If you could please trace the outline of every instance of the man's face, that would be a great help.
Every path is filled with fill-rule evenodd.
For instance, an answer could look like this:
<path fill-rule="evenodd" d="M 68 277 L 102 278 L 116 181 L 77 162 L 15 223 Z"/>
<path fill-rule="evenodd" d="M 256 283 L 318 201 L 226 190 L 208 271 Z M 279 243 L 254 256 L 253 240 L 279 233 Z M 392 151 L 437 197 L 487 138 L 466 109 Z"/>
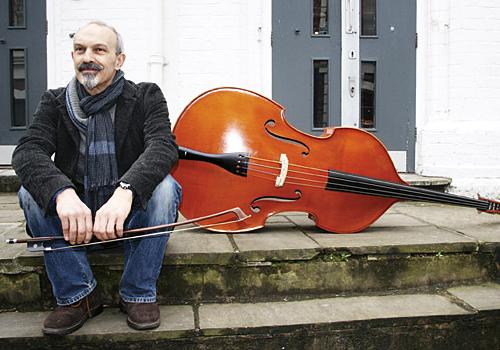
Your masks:
<path fill-rule="evenodd" d="M 116 50 L 117 38 L 114 32 L 110 29 L 106 27 L 94 24 L 90 24 L 82 28 L 75 34 L 74 38 L 72 55 L 76 76 L 79 81 L 92 96 L 103 91 L 111 84 L 116 71 L 121 68 L 125 59 L 125 55 L 121 53 L 117 55 Z"/>

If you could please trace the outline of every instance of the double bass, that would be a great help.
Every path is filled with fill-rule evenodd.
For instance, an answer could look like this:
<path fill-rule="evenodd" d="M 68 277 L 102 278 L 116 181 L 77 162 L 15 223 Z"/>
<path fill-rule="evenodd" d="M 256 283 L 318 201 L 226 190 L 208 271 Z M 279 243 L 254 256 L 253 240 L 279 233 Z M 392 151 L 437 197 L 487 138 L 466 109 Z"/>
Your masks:
<path fill-rule="evenodd" d="M 327 231 L 338 233 L 352 233 L 361 231 L 378 219 L 393 204 L 402 200 L 431 202 L 470 207 L 486 213 L 500 213 L 500 202 L 483 198 L 476 199 L 419 188 L 412 187 L 400 178 L 384 145 L 370 133 L 356 128 L 344 127 L 326 128 L 321 136 L 310 135 L 296 129 L 286 121 L 284 108 L 277 103 L 252 91 L 236 88 L 218 88 L 203 93 L 188 104 L 177 120 L 173 130 L 179 145 L 179 161 L 172 174 L 183 188 L 183 197 L 180 208 L 181 214 L 188 219 L 205 215 L 232 207 L 239 207 L 249 216 L 244 220 L 230 223 L 210 226 L 209 230 L 221 232 L 245 232 L 263 227 L 268 217 L 281 212 L 295 211 L 308 213 L 317 226 Z"/>

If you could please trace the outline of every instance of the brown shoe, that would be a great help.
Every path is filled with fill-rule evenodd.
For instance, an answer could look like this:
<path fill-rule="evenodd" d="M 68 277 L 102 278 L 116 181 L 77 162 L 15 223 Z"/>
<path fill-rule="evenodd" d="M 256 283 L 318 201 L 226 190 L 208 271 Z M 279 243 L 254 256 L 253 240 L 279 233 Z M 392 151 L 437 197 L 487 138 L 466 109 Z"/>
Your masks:
<path fill-rule="evenodd" d="M 159 307 L 157 303 L 129 303 L 124 301 L 120 298 L 120 310 L 128 315 L 127 322 L 130 327 L 137 330 L 144 330 L 157 328 L 160 324 L 160 312 Z"/>
<path fill-rule="evenodd" d="M 57 308 L 48 315 L 44 322 L 42 332 L 47 335 L 65 335 L 73 332 L 80 328 L 88 319 L 101 313 L 103 309 L 101 298 L 96 287 L 89 295 L 77 302 L 66 306 L 57 306 Z"/>

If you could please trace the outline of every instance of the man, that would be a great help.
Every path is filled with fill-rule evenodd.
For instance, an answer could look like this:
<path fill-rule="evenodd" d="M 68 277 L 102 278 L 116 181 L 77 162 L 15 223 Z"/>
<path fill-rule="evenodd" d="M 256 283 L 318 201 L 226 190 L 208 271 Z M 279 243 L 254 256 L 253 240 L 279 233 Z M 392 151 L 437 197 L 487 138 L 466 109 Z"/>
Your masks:
<path fill-rule="evenodd" d="M 65 236 L 60 245 L 88 243 L 93 237 L 104 241 L 122 236 L 125 229 L 170 223 L 176 221 L 178 204 L 180 200 L 180 187 L 168 173 L 177 161 L 177 147 L 171 132 L 166 102 L 159 88 L 153 83 L 135 83 L 125 80 L 121 68 L 125 60 L 121 38 L 114 28 L 102 22 L 89 22 L 74 35 L 72 57 L 76 75 L 66 87 L 48 91 L 43 94 L 32 124 L 14 152 L 12 163 L 21 181 L 22 187 L 19 193 L 20 204 L 24 211 L 28 228 L 33 236 Z M 102 311 L 102 304 L 94 277 L 88 262 L 85 248 L 74 248 L 45 253 L 45 265 L 58 306 L 44 321 L 43 334 L 67 334 L 81 327 L 89 317 L 93 317 Z M 124 269 L 120 285 L 120 309 L 127 313 L 127 324 L 136 329 L 152 329 L 160 324 L 159 308 L 156 302 L 156 283 L 160 272 L 168 236 L 124 241 Z"/>

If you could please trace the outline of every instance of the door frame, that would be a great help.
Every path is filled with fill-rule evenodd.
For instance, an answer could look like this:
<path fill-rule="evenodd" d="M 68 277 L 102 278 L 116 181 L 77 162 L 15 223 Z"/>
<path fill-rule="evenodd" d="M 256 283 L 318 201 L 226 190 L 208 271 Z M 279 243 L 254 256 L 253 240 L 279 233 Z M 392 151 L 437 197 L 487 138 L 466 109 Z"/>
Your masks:
<path fill-rule="evenodd" d="M 360 118 L 360 37 L 359 32 L 360 0 L 341 0 L 341 95 L 341 126 L 358 127 Z"/>

